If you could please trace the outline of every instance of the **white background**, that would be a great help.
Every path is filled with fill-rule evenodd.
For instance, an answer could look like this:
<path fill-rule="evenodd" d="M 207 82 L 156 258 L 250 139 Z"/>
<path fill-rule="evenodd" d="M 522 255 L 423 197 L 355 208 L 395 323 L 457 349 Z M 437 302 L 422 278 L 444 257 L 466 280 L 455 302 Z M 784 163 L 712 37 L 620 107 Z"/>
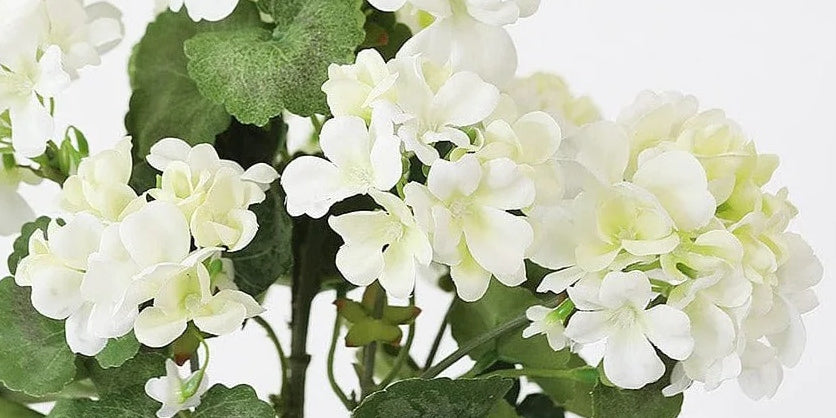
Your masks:
<path fill-rule="evenodd" d="M 774 399 L 754 402 L 746 398 L 732 381 L 709 394 L 696 387 L 687 393 L 683 411 L 684 417 L 746 417 L 825 416 L 832 414 L 833 378 L 836 374 L 836 286 L 830 273 L 836 265 L 836 175 L 836 104 L 836 7 L 831 0 L 801 0 L 792 2 L 772 0 L 543 0 L 540 13 L 510 28 L 519 48 L 521 75 L 540 70 L 562 73 L 575 92 L 593 96 L 608 117 L 612 117 L 642 89 L 679 90 L 696 95 L 704 107 L 721 107 L 742 125 L 761 151 L 779 154 L 782 162 L 770 187 L 787 186 L 801 213 L 792 227 L 806 237 L 825 264 L 825 279 L 818 288 L 822 306 L 806 317 L 809 344 L 800 365 L 786 372 L 784 383 Z M 127 30 L 125 41 L 105 57 L 102 66 L 82 71 L 82 76 L 58 102 L 59 121 L 79 126 L 87 135 L 95 152 L 111 146 L 124 134 L 123 119 L 130 93 L 125 65 L 132 45 L 140 38 L 151 16 L 152 0 L 112 0 L 125 13 Z M 211 380 L 228 384 L 249 383 L 264 397 L 279 390 L 278 363 L 272 347 L 258 326 L 250 325 L 243 331 L 212 341 Z M 324 364 L 333 319 L 332 294 L 322 294 L 315 300 L 309 345 L 313 358 L 309 373 L 307 413 L 313 417 L 347 415 L 327 385 Z M 414 356 L 422 362 L 450 297 L 423 283 L 417 291 L 418 303 L 425 310 L 418 322 L 418 336 Z M 285 288 L 275 288 L 267 298 L 267 319 L 274 323 L 288 349 L 289 291 Z M 40 213 L 55 213 L 56 187 L 45 185 L 24 192 Z M 338 352 L 338 379 L 345 388 L 357 384 L 348 362 L 352 355 L 346 348 Z M 1 252 L 7 252 L 11 240 L 0 239 Z M 451 350 L 450 340 L 445 342 L 441 355 Z M 463 361 L 453 372 L 470 367 Z"/>

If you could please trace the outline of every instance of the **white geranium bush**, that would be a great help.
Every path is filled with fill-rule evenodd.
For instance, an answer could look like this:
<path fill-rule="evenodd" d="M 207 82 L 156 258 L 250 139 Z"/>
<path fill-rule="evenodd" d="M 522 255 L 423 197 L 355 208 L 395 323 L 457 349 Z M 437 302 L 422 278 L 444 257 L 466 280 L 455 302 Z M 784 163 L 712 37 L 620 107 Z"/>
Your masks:
<path fill-rule="evenodd" d="M 41 416 L 25 404 L 55 400 L 49 416 L 303 417 L 309 352 L 329 351 L 326 367 L 331 389 L 353 416 L 562 416 L 564 411 L 595 417 L 676 417 L 686 390 L 696 383 L 710 390 L 732 379 L 754 400 L 775 395 L 786 369 L 798 364 L 806 339 L 803 317 L 818 305 L 813 288 L 824 274 L 812 248 L 788 227 L 798 213 L 784 188 L 773 194 L 766 187 L 779 164 L 776 156 L 759 153 L 741 128 L 718 109 L 702 110 L 694 97 L 674 92 L 643 92 L 613 120 L 606 120 L 589 97 L 573 95 L 563 78 L 545 73 L 516 78 L 516 50 L 505 27 L 536 13 L 540 0 L 157 0 L 158 15 L 132 53 L 130 75 L 133 92 L 125 124 L 128 136 L 91 155 L 84 133 L 53 116 L 65 89 L 122 40 L 121 12 L 107 3 L 72 0 L 0 0 L 0 234 L 20 233 L 8 262 L 11 276 L 0 283 L 0 409 L 22 416 Z M 213 337 L 237 332 L 250 321 L 264 328 L 281 357 L 280 392 L 262 401 L 249 386 L 210 385 L 207 372 Z M 452 302 L 426 360 L 415 360 L 416 316 L 437 305 L 414 294 L 418 280 L 429 280 L 451 294 Z M 313 297 L 322 292 L 333 294 L 336 316 L 330 348 L 306 346 Z M 60 185 L 61 214 L 39 218 L 17 191 L 21 183 L 36 184 L 44 179 Z M 262 318 L 264 294 L 273 286 L 291 286 L 292 316 L 278 331 Z M 336 380 L 333 370 L 337 348 L 355 351 L 356 384 Z M 475 366 L 457 379 L 436 377 L 466 355 Z M 459 348 L 436 362 L 440 340 L 449 327 Z M 506 394 L 522 378 L 539 389 L 522 399 Z M 286 351 L 276 334 L 287 330 L 292 344 Z M 361 287 L 362 297 L 346 296 Z"/>

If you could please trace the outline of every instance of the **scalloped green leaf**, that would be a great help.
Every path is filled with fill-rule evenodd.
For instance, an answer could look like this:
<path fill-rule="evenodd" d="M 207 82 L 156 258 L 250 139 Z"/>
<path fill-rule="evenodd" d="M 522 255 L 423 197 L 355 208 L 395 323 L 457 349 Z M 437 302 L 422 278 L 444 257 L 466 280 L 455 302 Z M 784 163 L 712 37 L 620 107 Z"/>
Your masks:
<path fill-rule="evenodd" d="M 448 417 L 473 418 L 486 416 L 498 401 L 502 401 L 503 396 L 512 386 L 512 380 L 500 378 L 480 379 L 460 379 L 439 378 L 435 379 L 408 379 L 393 384 L 384 390 L 374 393 L 364 400 L 352 414 L 353 418 L 401 418 Z"/>
<path fill-rule="evenodd" d="M 256 215 L 259 223 L 259 229 L 253 241 L 244 249 L 227 255 L 233 262 L 235 270 L 235 282 L 239 289 L 253 296 L 258 296 L 268 289 L 275 282 L 280 279 L 289 277 L 293 264 L 293 255 L 291 245 L 292 221 L 283 206 L 281 197 L 275 189 L 267 192 L 267 200 L 251 208 Z"/>
<path fill-rule="evenodd" d="M 68 347 L 65 339 L 63 322 L 50 319 L 39 314 L 32 306 L 30 300 L 31 289 L 17 286 L 12 278 L 7 278 L 0 281 L 0 334 L 0 382 L 11 390 L 22 392 L 32 396 L 41 396 L 59 392 L 65 386 L 72 381 L 76 373 L 75 356 Z"/>
<path fill-rule="evenodd" d="M 203 396 L 199 405 L 191 416 L 195 418 L 273 418 L 276 414 L 271 405 L 258 398 L 253 388 L 247 385 L 240 385 L 230 388 L 220 384 L 215 384 Z"/>
<path fill-rule="evenodd" d="M 327 68 L 332 63 L 346 64 L 353 61 L 355 48 L 362 43 L 365 36 L 363 28 L 365 18 L 360 9 L 361 0 L 285 0 L 281 1 L 268 1 L 265 6 L 277 24 L 273 31 L 257 27 L 228 32 L 203 33 L 189 40 L 185 43 L 185 53 L 189 60 L 188 73 L 205 96 L 218 104 L 223 104 L 228 112 L 244 123 L 262 126 L 286 109 L 293 113 L 305 116 L 328 113 L 325 97 L 320 88 L 327 79 Z"/>
<path fill-rule="evenodd" d="M 242 1 L 232 15 L 220 22 L 193 22 L 184 11 L 177 13 L 167 11 L 161 14 L 149 25 L 143 38 L 136 46 L 130 61 L 131 84 L 134 89 L 125 123 L 128 133 L 133 137 L 135 162 L 139 162 L 149 151 L 151 146 L 160 139 L 167 137 L 178 137 L 193 145 L 200 143 L 214 143 L 216 135 L 227 129 L 231 120 L 229 114 L 220 106 L 202 95 L 187 72 L 187 60 L 183 50 L 183 43 L 199 33 L 232 30 L 244 27 L 257 27 L 262 25 L 257 9 L 253 3 Z"/>

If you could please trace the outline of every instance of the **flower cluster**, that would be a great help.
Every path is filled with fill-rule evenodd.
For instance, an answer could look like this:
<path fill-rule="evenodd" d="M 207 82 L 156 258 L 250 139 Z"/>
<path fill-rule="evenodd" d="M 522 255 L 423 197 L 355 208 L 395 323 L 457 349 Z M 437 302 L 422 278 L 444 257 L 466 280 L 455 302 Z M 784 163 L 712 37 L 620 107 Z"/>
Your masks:
<path fill-rule="evenodd" d="M 675 93 L 644 93 L 613 122 L 603 120 L 589 99 L 572 97 L 560 78 L 541 74 L 509 83 L 513 70 L 501 66 L 505 33 L 501 26 L 533 12 L 539 2 L 513 1 L 371 1 L 384 11 L 405 7 L 432 15 L 434 22 L 411 39 L 389 63 L 373 50 L 361 50 L 354 65 L 332 65 L 323 88 L 333 117 L 322 126 L 320 143 L 324 157 L 302 156 L 290 162 L 281 178 L 291 216 L 325 217 L 334 203 L 359 195 L 369 195 L 380 209 L 331 216 L 328 223 L 345 240 L 336 257 L 336 265 L 347 280 L 361 287 L 377 281 L 394 297 L 409 297 L 420 269 L 434 262 L 448 267 L 459 298 L 468 302 L 482 298 L 492 278 L 509 287 L 526 282 L 526 260 L 550 270 L 538 287 L 538 292 L 560 294 L 565 301 L 558 307 L 532 307 L 527 313 L 532 322 L 524 337 L 545 334 L 554 350 L 604 344 L 603 369 L 609 381 L 622 388 L 638 389 L 661 378 L 667 369 L 657 350 L 675 362 L 666 395 L 678 394 L 696 380 L 711 388 L 736 377 L 747 394 L 754 398 L 774 395 L 784 366 L 794 366 L 804 346 L 804 329 L 799 316 L 817 305 L 811 287 L 821 279 L 821 267 L 807 243 L 786 229 L 796 212 L 783 189 L 775 195 L 762 190 L 778 164 L 775 156 L 759 154 L 737 125 L 718 110 L 699 111 L 695 98 Z M 483 45 L 491 45 L 493 56 L 478 56 Z"/>
<path fill-rule="evenodd" d="M 0 8 L 3 12 L 0 18 L 0 154 L 4 155 L 0 167 L 0 190 L 3 218 L 0 222 L 0 235 L 8 235 L 20 230 L 20 225 L 34 217 L 33 210 L 16 192 L 22 181 L 31 183 L 29 176 L 17 168 L 17 158 L 34 158 L 44 153 L 48 140 L 53 138 L 55 127 L 53 112 L 58 97 L 79 74 L 79 69 L 100 64 L 102 54 L 116 46 L 122 39 L 123 29 L 119 10 L 104 2 L 84 6 L 82 0 L 0 0 Z"/>
<path fill-rule="evenodd" d="M 20 262 L 14 278 L 19 285 L 32 287 L 32 304 L 42 315 L 55 319 L 66 319 L 66 339 L 72 351 L 92 356 L 102 350 L 110 338 L 116 338 L 133 331 L 140 342 L 150 347 L 162 347 L 174 341 L 185 331 L 190 320 L 203 332 L 220 335 L 234 331 L 244 320 L 264 311 L 252 297 L 236 289 L 232 283 L 233 267 L 221 256 L 224 251 L 234 252 L 245 247 L 254 238 L 258 225 L 250 206 L 265 200 L 265 191 L 278 176 L 271 166 L 258 164 L 245 170 L 234 162 L 220 159 L 213 147 L 204 144 L 191 147 L 182 140 L 169 138 L 158 142 L 146 160 L 161 172 L 157 187 L 138 196 L 128 184 L 132 169 L 130 139 L 123 140 L 114 148 L 82 160 L 77 173 L 66 180 L 62 193 L 63 207 L 73 215 L 67 221 L 53 220 L 45 233 L 38 229 L 29 240 L 29 255 Z"/>

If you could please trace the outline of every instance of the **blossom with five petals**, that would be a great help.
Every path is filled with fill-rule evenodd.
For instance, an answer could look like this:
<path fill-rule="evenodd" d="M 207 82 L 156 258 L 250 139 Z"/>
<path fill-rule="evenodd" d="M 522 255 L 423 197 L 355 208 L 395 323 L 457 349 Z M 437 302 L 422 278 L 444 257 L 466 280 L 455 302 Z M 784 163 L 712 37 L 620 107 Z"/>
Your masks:
<path fill-rule="evenodd" d="M 156 378 L 149 379 L 144 386 L 145 391 L 148 396 L 162 404 L 161 408 L 156 412 L 157 418 L 171 418 L 181 411 L 197 407 L 200 403 L 200 398 L 208 389 L 208 379 L 203 371 L 199 370 L 194 372 L 184 380 L 180 375 L 179 370 L 175 362 L 170 359 L 166 359 L 165 365 L 166 369 L 166 375 Z M 201 380 L 195 391 L 187 396 L 184 392 L 186 382 L 197 377 L 199 373 Z"/>

